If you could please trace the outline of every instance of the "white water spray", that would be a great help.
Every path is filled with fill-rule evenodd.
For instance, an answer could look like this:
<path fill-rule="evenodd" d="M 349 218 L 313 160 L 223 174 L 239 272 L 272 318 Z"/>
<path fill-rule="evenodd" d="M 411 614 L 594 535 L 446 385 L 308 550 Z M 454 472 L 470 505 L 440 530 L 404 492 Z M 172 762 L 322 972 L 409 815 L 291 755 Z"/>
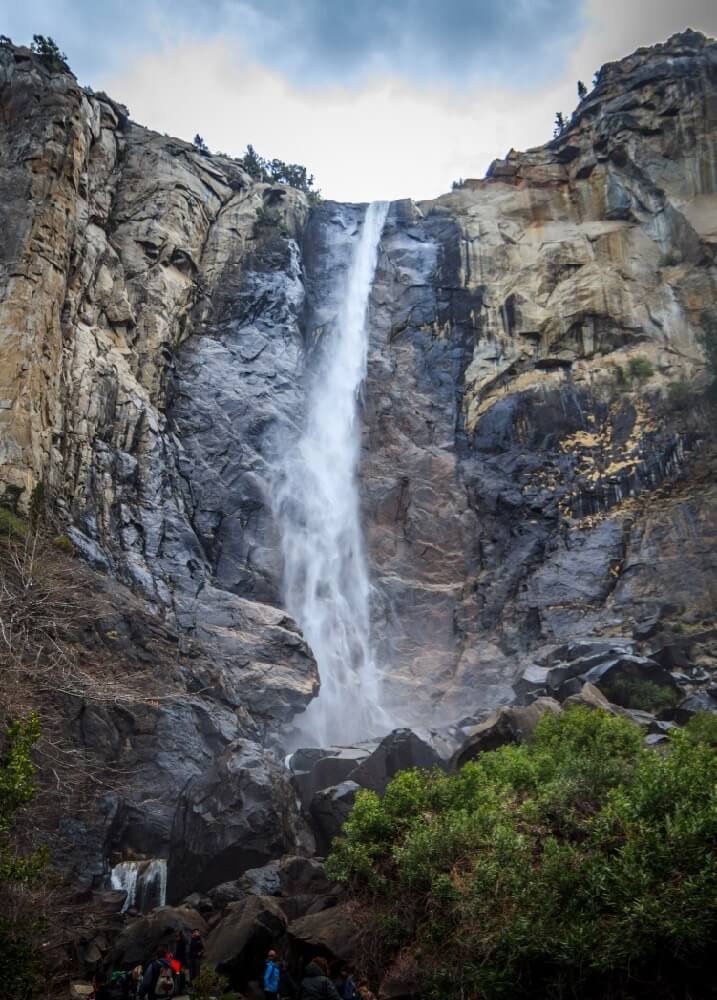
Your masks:
<path fill-rule="evenodd" d="M 133 907 L 143 913 L 157 906 L 164 906 L 166 902 L 167 876 L 167 863 L 165 859 L 152 859 L 147 861 L 124 861 L 112 868 L 110 876 L 110 884 L 112 889 L 125 891 L 126 895 L 122 910 L 124 912 Z"/>
<path fill-rule="evenodd" d="M 368 206 L 349 268 L 335 327 L 326 336 L 308 386 L 306 424 L 299 441 L 282 465 L 282 481 L 277 494 L 277 513 L 281 531 L 287 608 L 301 626 L 318 662 L 321 680 L 321 693 L 296 720 L 303 745 L 320 746 L 370 737 L 391 728 L 379 705 L 379 675 L 371 652 L 369 604 L 370 589 L 361 529 L 356 475 L 360 446 L 358 395 L 366 373 L 368 344 L 367 309 L 378 256 L 378 247 L 389 204 L 376 202 Z"/>

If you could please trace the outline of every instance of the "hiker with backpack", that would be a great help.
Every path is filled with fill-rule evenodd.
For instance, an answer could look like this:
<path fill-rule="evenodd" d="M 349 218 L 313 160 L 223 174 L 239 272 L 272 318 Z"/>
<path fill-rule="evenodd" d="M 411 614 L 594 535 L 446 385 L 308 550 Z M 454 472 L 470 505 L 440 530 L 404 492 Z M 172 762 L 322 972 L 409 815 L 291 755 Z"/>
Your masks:
<path fill-rule="evenodd" d="M 329 969 L 328 964 L 324 958 L 316 957 L 307 965 L 304 978 L 302 979 L 299 996 L 300 1000 L 342 1000 L 329 977 Z"/>
<path fill-rule="evenodd" d="M 143 976 L 143 970 L 141 964 L 129 971 L 123 970 L 118 970 L 113 972 L 110 977 L 110 988 L 114 1000 L 137 1000 Z"/>
<path fill-rule="evenodd" d="M 148 965 L 143 977 L 139 992 L 140 1000 L 164 1000 L 164 998 L 172 997 L 174 993 L 174 978 L 166 947 L 162 947 L 157 950 L 156 958 Z"/>

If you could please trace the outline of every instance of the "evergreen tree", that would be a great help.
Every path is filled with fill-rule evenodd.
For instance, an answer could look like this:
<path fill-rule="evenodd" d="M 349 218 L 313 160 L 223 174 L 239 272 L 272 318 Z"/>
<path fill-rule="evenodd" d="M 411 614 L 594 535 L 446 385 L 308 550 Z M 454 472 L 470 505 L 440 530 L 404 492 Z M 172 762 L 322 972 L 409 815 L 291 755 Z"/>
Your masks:
<path fill-rule="evenodd" d="M 265 160 L 259 156 L 252 145 L 248 144 L 246 148 L 246 152 L 241 162 L 243 167 L 250 176 L 255 180 L 260 181 L 264 179 L 265 172 L 267 164 Z"/>
<path fill-rule="evenodd" d="M 581 101 L 586 97 L 588 92 L 586 87 L 582 80 L 578 80 L 577 85 L 577 90 L 578 96 Z"/>
<path fill-rule="evenodd" d="M 205 155 L 209 155 L 209 149 L 202 136 L 197 133 L 193 140 L 193 144 L 195 148 L 200 154 Z"/>
<path fill-rule="evenodd" d="M 67 71 L 69 68 L 67 61 L 67 56 L 59 48 L 53 39 L 49 36 L 44 36 L 40 34 L 34 34 L 31 49 L 34 54 L 39 57 L 45 66 L 53 72 Z"/>
<path fill-rule="evenodd" d="M 556 138 L 560 136 L 566 127 L 566 122 L 564 116 L 562 112 L 558 111 L 555 116 L 554 129 L 554 137 Z"/>

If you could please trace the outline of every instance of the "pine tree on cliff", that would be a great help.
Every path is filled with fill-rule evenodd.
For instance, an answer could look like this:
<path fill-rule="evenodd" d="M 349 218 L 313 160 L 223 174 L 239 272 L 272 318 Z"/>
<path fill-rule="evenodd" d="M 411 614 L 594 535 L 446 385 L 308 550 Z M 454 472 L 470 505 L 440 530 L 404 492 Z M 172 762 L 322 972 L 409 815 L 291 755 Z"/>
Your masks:
<path fill-rule="evenodd" d="M 578 80 L 577 84 L 577 88 L 578 98 L 582 101 L 586 97 L 588 92 L 585 84 L 580 80 Z"/>
<path fill-rule="evenodd" d="M 46 36 L 39 34 L 34 34 L 31 46 L 31 51 L 42 61 L 45 66 L 53 72 L 69 71 L 66 54 L 61 51 L 56 43 L 50 36 Z"/>
<path fill-rule="evenodd" d="M 558 137 L 562 134 L 566 127 L 566 122 L 564 116 L 562 112 L 558 111 L 555 116 L 554 129 L 554 138 Z"/>
<path fill-rule="evenodd" d="M 244 169 L 254 180 L 260 181 L 264 179 L 267 163 L 256 151 L 252 145 L 248 143 L 245 154 L 241 162 Z"/>
<path fill-rule="evenodd" d="M 202 155 L 206 156 L 210 154 L 209 148 L 201 135 L 197 133 L 193 140 L 193 144 L 196 150 Z"/>

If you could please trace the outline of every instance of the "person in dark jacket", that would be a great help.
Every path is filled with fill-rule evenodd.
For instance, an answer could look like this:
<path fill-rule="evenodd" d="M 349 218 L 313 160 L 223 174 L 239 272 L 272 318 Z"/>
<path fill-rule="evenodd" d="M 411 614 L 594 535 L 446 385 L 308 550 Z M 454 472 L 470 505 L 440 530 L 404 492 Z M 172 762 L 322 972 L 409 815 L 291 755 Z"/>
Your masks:
<path fill-rule="evenodd" d="M 188 943 L 183 931 L 178 929 L 176 936 L 173 949 L 174 956 L 179 962 L 183 969 L 188 965 Z"/>
<path fill-rule="evenodd" d="M 193 982 L 199 975 L 201 965 L 201 961 L 204 951 L 204 944 L 199 930 L 195 928 L 192 932 L 188 950 L 189 956 L 189 968 L 190 982 Z"/>
<path fill-rule="evenodd" d="M 280 978 L 278 995 L 281 1000 L 296 1000 L 298 992 L 298 988 L 296 983 L 287 970 L 287 966 L 285 961 L 279 960 Z"/>
<path fill-rule="evenodd" d="M 145 971 L 139 990 L 138 995 L 141 1000 L 148 997 L 148 1000 L 157 1000 L 157 996 L 156 989 L 161 972 L 166 969 L 171 973 L 171 966 L 167 956 L 167 949 L 162 947 L 158 949 L 155 959 L 149 963 Z"/>
<path fill-rule="evenodd" d="M 343 1000 L 359 1000 L 359 996 L 357 988 L 348 968 L 344 967 L 340 970 L 339 976 L 336 982 L 336 988 L 339 995 Z"/>
<path fill-rule="evenodd" d="M 329 970 L 325 960 L 321 958 L 315 958 L 307 965 L 304 978 L 302 979 L 299 996 L 300 1000 L 342 1000 L 328 975 Z"/>

